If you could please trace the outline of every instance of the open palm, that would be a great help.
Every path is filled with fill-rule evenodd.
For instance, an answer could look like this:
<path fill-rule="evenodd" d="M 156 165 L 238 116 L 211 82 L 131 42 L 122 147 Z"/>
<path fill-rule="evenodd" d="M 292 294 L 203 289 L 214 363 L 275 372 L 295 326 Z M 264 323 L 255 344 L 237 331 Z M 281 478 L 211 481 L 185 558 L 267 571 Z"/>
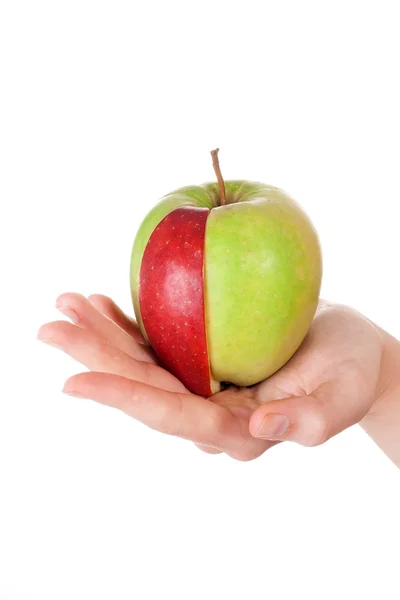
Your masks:
<path fill-rule="evenodd" d="M 57 321 L 42 326 L 38 335 L 39 339 L 62 349 L 91 371 L 72 376 L 65 384 L 64 393 L 91 399 L 119 409 L 154 429 L 193 441 L 203 450 L 212 453 L 224 452 L 238 460 L 252 460 L 279 441 L 290 440 L 309 446 L 320 444 L 344 429 L 358 422 L 368 413 L 377 394 L 382 350 L 381 336 L 377 328 L 361 315 L 350 308 L 321 302 L 307 337 L 293 358 L 276 374 L 255 386 L 239 389 L 232 386 L 208 399 L 191 394 L 178 379 L 160 366 L 154 353 L 146 344 L 135 321 L 123 313 L 111 299 L 101 295 L 94 295 L 87 298 L 79 294 L 67 293 L 57 299 L 57 308 L 73 322 Z"/>

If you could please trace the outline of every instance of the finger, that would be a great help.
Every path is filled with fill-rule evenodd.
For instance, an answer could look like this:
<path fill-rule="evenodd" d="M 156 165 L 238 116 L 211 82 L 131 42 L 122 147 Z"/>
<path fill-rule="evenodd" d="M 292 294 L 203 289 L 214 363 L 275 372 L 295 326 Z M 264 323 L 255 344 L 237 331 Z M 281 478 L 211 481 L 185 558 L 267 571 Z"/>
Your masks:
<path fill-rule="evenodd" d="M 65 321 L 57 321 L 41 326 L 37 337 L 44 342 L 62 349 L 73 358 L 93 371 L 106 372 L 130 378 L 166 390 L 185 393 L 187 391 L 181 382 L 170 373 L 158 366 L 145 362 L 136 360 L 122 351 L 110 345 L 90 330 L 80 328 Z"/>
<path fill-rule="evenodd" d="M 338 433 L 360 421 L 368 409 L 370 402 L 370 392 L 366 388 L 362 377 L 358 377 L 353 365 L 345 364 L 338 367 L 337 379 L 323 383 L 310 394 L 275 400 L 264 398 L 264 404 L 252 414 L 249 424 L 249 430 L 254 437 L 272 440 L 285 440 L 297 442 L 305 446 L 315 446 L 323 443 Z"/>
<path fill-rule="evenodd" d="M 93 294 L 88 297 L 88 300 L 94 305 L 97 310 L 105 315 L 125 331 L 139 343 L 143 344 L 147 344 L 135 320 L 125 314 L 111 298 L 100 294 Z"/>
<path fill-rule="evenodd" d="M 152 428 L 164 433 L 191 440 L 199 444 L 217 447 L 225 451 L 235 445 L 238 436 L 236 420 L 228 411 L 216 405 L 201 397 L 189 394 L 175 393 L 163 390 L 126 378 L 104 373 L 93 372 L 76 375 L 66 381 L 63 392 L 75 396 L 89 398 L 102 404 L 116 408 Z"/>
<path fill-rule="evenodd" d="M 198 448 L 202 451 L 209 454 L 214 454 L 214 455 L 223 453 L 222 451 L 216 448 L 209 446 L 199 444 L 195 444 L 197 447 Z"/>
<path fill-rule="evenodd" d="M 74 293 L 65 293 L 60 296 L 56 302 L 57 309 L 79 326 L 91 330 L 111 345 L 138 360 L 149 362 L 155 364 L 157 362 L 151 349 L 142 344 L 138 344 L 128 333 L 107 317 L 99 312 L 83 295 Z"/>

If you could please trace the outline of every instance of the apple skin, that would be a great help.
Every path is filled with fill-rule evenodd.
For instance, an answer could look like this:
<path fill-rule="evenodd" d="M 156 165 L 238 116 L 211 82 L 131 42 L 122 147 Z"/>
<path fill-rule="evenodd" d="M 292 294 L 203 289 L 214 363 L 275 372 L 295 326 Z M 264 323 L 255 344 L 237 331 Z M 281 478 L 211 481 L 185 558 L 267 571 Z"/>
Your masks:
<path fill-rule="evenodd" d="M 188 389 L 199 395 L 209 397 L 213 392 L 206 335 L 203 270 L 204 266 L 205 228 L 210 212 L 208 208 L 183 206 L 169 213 L 159 224 L 148 241 L 142 259 L 140 275 L 139 301 L 143 326 L 154 350 L 162 363 L 182 381 Z"/>
<path fill-rule="evenodd" d="M 147 215 L 141 224 L 134 241 L 131 257 L 130 270 L 130 283 L 133 305 L 136 318 L 142 333 L 147 341 L 149 342 L 147 334 L 142 322 L 141 313 L 139 302 L 139 289 L 141 264 L 145 249 L 153 232 L 162 220 L 170 213 L 176 209 L 186 206 L 193 207 L 213 208 L 213 204 L 209 195 L 203 187 L 197 186 L 189 187 L 189 186 L 175 191 L 167 195 L 160 200 Z"/>
<path fill-rule="evenodd" d="M 193 207 L 209 209 L 204 235 L 204 309 L 207 349 L 210 368 L 210 388 L 205 396 L 218 390 L 218 382 L 228 382 L 238 386 L 249 386 L 264 380 L 284 365 L 299 347 L 309 328 L 318 304 L 322 273 L 322 258 L 318 238 L 311 222 L 299 205 L 280 189 L 260 183 L 247 181 L 225 181 L 227 204 L 219 207 L 219 189 L 216 183 L 181 188 L 161 199 L 144 220 L 136 236 L 131 256 L 131 290 L 135 313 L 143 335 L 154 346 L 159 334 L 154 330 L 150 339 L 142 318 L 142 311 L 145 305 L 140 302 L 141 270 L 144 255 L 149 241 L 164 218 L 177 209 Z M 183 382 L 193 391 L 184 376 L 180 375 Z M 168 319 L 168 314 L 159 318 Z"/>

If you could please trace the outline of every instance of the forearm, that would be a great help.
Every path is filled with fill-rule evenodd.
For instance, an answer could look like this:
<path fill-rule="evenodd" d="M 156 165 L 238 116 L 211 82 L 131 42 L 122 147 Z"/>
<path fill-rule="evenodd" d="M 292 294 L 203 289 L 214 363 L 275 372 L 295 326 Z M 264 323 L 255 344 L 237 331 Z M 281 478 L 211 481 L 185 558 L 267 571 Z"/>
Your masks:
<path fill-rule="evenodd" d="M 388 457 L 400 468 L 400 342 L 381 329 L 383 344 L 383 349 L 380 379 L 377 390 L 377 399 L 369 412 L 364 419 L 360 423 L 363 428 Z"/>

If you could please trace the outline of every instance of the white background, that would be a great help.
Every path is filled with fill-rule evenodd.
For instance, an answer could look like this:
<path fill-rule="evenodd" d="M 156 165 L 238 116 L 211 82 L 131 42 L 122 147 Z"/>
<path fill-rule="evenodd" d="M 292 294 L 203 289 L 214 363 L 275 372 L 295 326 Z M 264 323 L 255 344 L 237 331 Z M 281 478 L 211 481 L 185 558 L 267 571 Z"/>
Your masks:
<path fill-rule="evenodd" d="M 319 231 L 324 253 L 323 296 L 354 306 L 399 337 L 400 96 L 398 83 L 400 50 L 398 1 L 189 2 L 165 1 L 2 1 L 0 12 L 1 275 L 0 512 L 0 600 L 252 599 L 399 598 L 400 483 L 397 470 L 357 426 L 320 447 L 308 450 L 293 444 L 280 445 L 252 463 L 238 463 L 224 456 L 207 456 L 186 442 L 160 435 L 109 408 L 61 395 L 64 379 L 82 369 L 70 359 L 34 340 L 39 324 L 59 317 L 53 301 L 62 291 L 109 294 L 131 314 L 128 274 L 131 245 L 138 225 L 158 197 L 179 186 L 213 179 L 209 150 L 219 145 L 224 177 L 260 180 L 284 188 L 304 206 Z"/>

